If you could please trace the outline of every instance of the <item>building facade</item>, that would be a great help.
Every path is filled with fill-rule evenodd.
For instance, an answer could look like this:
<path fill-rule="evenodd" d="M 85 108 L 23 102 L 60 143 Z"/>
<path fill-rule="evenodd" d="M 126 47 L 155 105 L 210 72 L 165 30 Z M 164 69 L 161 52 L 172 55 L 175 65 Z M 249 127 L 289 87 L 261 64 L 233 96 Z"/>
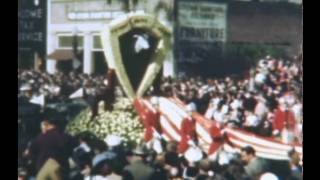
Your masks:
<path fill-rule="evenodd" d="M 80 70 L 84 73 L 90 74 L 97 73 L 105 73 L 108 66 L 105 59 L 100 38 L 100 32 L 105 25 L 115 18 L 125 14 L 123 1 L 114 0 L 112 1 L 102 0 L 49 0 L 48 3 L 47 30 L 47 51 L 48 57 L 46 67 L 47 72 L 54 73 L 60 68 L 59 64 L 67 63 L 61 59 L 71 58 L 72 54 L 75 35 L 77 38 L 77 43 L 80 54 L 80 58 L 81 63 Z M 147 2 L 149 1 L 140 0 L 136 5 L 132 4 L 133 1 L 130 1 L 130 11 L 138 11 L 148 13 L 153 11 L 149 7 L 154 7 Z M 171 51 L 166 59 L 164 63 L 163 74 L 165 76 L 170 76 L 174 75 L 174 65 Z M 70 63 L 73 61 L 67 61 Z"/>
<path fill-rule="evenodd" d="M 79 71 L 89 74 L 96 73 L 104 73 L 108 67 L 100 40 L 100 32 L 105 25 L 115 18 L 124 14 L 124 9 L 131 11 L 142 11 L 148 14 L 152 14 L 174 31 L 172 41 L 173 47 L 164 61 L 163 72 L 163 76 L 175 76 L 177 72 L 182 70 L 184 66 L 188 68 L 195 69 L 195 65 L 189 65 L 191 61 L 206 62 L 201 66 L 199 66 L 199 71 L 205 72 L 216 71 L 211 67 L 216 67 L 217 70 L 225 70 L 219 66 L 224 62 L 219 61 L 217 50 L 221 47 L 223 51 L 226 45 L 236 48 L 250 46 L 277 46 L 284 50 L 289 54 L 294 54 L 302 43 L 302 10 L 301 1 L 280 1 L 267 0 L 255 1 L 233 0 L 235 1 L 221 0 L 204 0 L 200 1 L 186 0 L 141 0 L 137 1 L 133 0 L 128 0 L 130 3 L 129 7 L 124 8 L 123 0 L 48 0 L 47 7 L 47 35 L 46 52 L 47 54 L 46 69 L 49 73 L 53 73 L 62 66 L 58 64 L 67 64 L 60 59 L 71 59 L 75 36 L 77 41 L 81 64 Z M 68 61 L 69 67 L 72 61 Z M 137 2 L 136 6 L 132 2 Z M 226 67 L 230 67 L 227 63 Z"/>

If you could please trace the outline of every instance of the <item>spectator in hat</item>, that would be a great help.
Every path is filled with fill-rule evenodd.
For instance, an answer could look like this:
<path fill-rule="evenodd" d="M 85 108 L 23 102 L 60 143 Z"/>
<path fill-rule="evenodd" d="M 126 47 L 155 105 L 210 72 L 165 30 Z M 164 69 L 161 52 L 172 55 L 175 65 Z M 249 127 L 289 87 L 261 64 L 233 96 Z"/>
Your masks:
<path fill-rule="evenodd" d="M 266 173 L 265 173 L 258 179 L 261 180 L 279 180 L 279 179 L 275 174 L 268 172 Z"/>
<path fill-rule="evenodd" d="M 158 154 L 155 159 L 153 163 L 152 164 L 153 169 L 154 167 L 154 172 L 151 178 L 153 180 L 160 180 L 169 179 L 169 175 L 168 171 L 165 167 L 166 163 L 165 165 L 165 159 L 164 154 Z"/>
<path fill-rule="evenodd" d="M 166 165 L 169 165 L 171 167 L 178 167 L 179 165 L 179 157 L 177 153 L 177 149 L 178 143 L 175 141 L 171 141 L 169 142 L 168 142 L 166 146 L 166 150 L 164 156 Z"/>
<path fill-rule="evenodd" d="M 187 162 L 186 165 L 183 170 L 182 177 L 185 179 L 195 179 L 199 172 L 199 167 L 198 169 L 197 163 L 203 158 L 203 154 L 201 150 L 197 147 L 190 147 L 184 154 L 184 158 L 185 158 Z"/>
<path fill-rule="evenodd" d="M 146 149 L 140 146 L 137 147 L 137 148 L 133 150 L 133 153 L 131 157 L 129 158 L 130 164 L 125 167 L 124 170 L 125 171 L 124 173 L 126 177 L 123 179 L 142 180 L 151 180 L 151 178 L 154 173 L 154 169 L 148 165 L 146 163 L 146 159 L 145 159 L 147 154 Z"/>
<path fill-rule="evenodd" d="M 199 172 L 196 178 L 196 180 L 200 180 L 210 178 L 208 177 L 213 177 L 214 175 L 214 171 L 213 173 L 212 169 L 211 165 L 212 167 L 211 161 L 210 161 L 207 159 L 203 159 L 199 161 Z"/>
<path fill-rule="evenodd" d="M 300 157 L 298 153 L 293 149 L 288 152 L 289 159 L 290 157 L 290 161 L 289 164 L 290 162 L 291 176 L 290 174 L 291 178 L 291 179 L 296 180 L 302 180 L 302 166 L 298 163 L 300 163 Z"/>
<path fill-rule="evenodd" d="M 30 148 L 26 150 L 25 154 L 30 156 L 36 162 L 37 179 L 44 179 L 48 178 L 57 179 L 65 179 L 66 176 L 69 170 L 69 166 L 68 159 L 71 155 L 73 149 L 77 146 L 77 142 L 70 136 L 60 131 L 57 126 L 59 120 L 57 114 L 54 110 L 48 109 L 45 111 L 45 115 L 41 123 L 41 127 L 42 133 L 35 138 L 31 144 Z"/>
<path fill-rule="evenodd" d="M 73 152 L 72 159 L 75 163 L 76 165 L 72 172 L 70 176 L 70 179 L 82 179 L 90 174 L 91 161 L 94 155 L 94 153 L 91 148 L 90 145 L 91 138 L 89 134 L 85 132 L 80 134 L 78 138 L 80 143 L 78 147 L 75 148 Z"/>
<path fill-rule="evenodd" d="M 123 171 L 123 169 L 127 164 L 128 166 L 128 162 L 126 158 L 126 154 L 122 145 L 122 138 L 118 136 L 114 135 L 110 135 L 106 137 L 105 140 L 104 140 L 108 147 L 108 150 L 116 154 L 118 160 L 115 162 L 114 163 L 113 168 L 114 166 L 114 171 L 119 174 Z"/>
<path fill-rule="evenodd" d="M 116 180 L 120 180 L 123 178 L 122 177 L 114 172 L 113 165 L 117 160 L 117 156 L 115 153 L 108 151 L 97 155 L 93 158 L 92 163 L 91 175 L 85 178 L 85 180 L 91 180 L 89 179 L 98 180 L 110 180 L 108 179 Z"/>
<path fill-rule="evenodd" d="M 241 157 L 242 161 L 246 164 L 244 168 L 245 168 L 245 172 L 251 177 L 256 179 L 260 177 L 259 176 L 268 171 L 269 168 L 267 162 L 263 159 L 260 158 L 256 156 L 255 151 L 251 146 L 248 146 L 241 148 Z"/>

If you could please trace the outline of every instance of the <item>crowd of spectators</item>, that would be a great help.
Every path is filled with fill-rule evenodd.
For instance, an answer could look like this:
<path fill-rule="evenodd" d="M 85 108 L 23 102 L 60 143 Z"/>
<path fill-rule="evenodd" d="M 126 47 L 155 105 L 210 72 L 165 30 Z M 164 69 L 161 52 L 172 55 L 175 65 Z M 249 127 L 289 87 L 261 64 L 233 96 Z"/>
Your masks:
<path fill-rule="evenodd" d="M 177 151 L 178 142 L 168 142 L 160 140 L 155 140 L 150 144 L 142 144 L 133 149 L 128 148 L 123 146 L 121 137 L 114 135 L 107 136 L 104 140 L 100 140 L 89 132 L 84 132 L 74 137 L 69 136 L 59 129 L 57 125 L 59 117 L 55 115 L 52 110 L 46 110 L 45 115 L 41 123 L 41 129 L 42 133 L 35 138 L 24 152 L 24 162 L 19 170 L 19 179 L 28 179 L 32 178 L 41 179 L 63 179 L 78 180 L 82 179 L 89 180 L 121 180 L 196 180 L 275 180 L 282 179 L 289 180 L 302 179 L 302 169 L 299 163 L 299 155 L 293 150 L 287 153 L 290 157 L 290 161 L 285 163 L 280 166 L 265 159 L 260 158 L 255 155 L 255 150 L 249 146 L 242 148 L 240 153 L 226 154 L 222 151 L 217 159 L 211 159 L 202 151 L 196 147 L 190 147 L 184 154 L 178 154 Z"/>
<path fill-rule="evenodd" d="M 97 95 L 102 94 L 107 87 L 108 83 L 107 76 L 107 71 L 105 75 L 91 75 L 74 72 L 73 71 L 68 74 L 60 72 L 54 74 L 50 74 L 46 72 L 41 72 L 33 70 L 22 70 L 18 69 L 18 87 L 19 97 L 24 95 L 27 90 L 33 95 L 38 95 L 43 94 L 46 98 L 46 103 L 51 103 L 65 101 L 69 101 L 69 96 L 77 90 L 81 88 L 87 88 L 87 94 Z"/>
<path fill-rule="evenodd" d="M 228 154 L 228 161 L 222 160 L 225 153 L 221 152 L 220 157 L 214 160 L 211 159 L 197 147 L 191 147 L 183 154 L 177 154 L 177 142 L 154 141 L 152 145 L 141 144 L 134 149 L 128 149 L 122 145 L 121 138 L 113 135 L 108 136 L 103 142 L 88 132 L 82 133 L 75 137 L 68 136 L 57 126 L 60 118 L 52 111 L 45 111 L 41 117 L 41 133 L 31 141 L 21 156 L 20 166 L 18 170 L 20 179 L 28 179 L 32 178 L 43 179 L 49 178 L 54 179 L 93 179 L 116 180 L 120 179 L 127 180 L 164 180 L 168 179 L 209 180 L 275 180 L 280 179 L 287 180 L 302 179 L 302 169 L 299 155 L 293 150 L 288 153 L 290 160 L 277 167 L 277 163 L 256 157 L 254 148 L 250 147 L 241 148 L 241 153 Z M 160 95 L 177 97 L 207 118 L 217 122 L 220 127 L 229 126 L 241 128 L 259 135 L 278 138 L 287 143 L 302 143 L 302 71 L 300 66 L 295 62 L 267 57 L 258 62 L 247 75 L 243 76 L 217 78 L 185 77 L 181 76 L 176 79 L 168 78 L 163 79 L 160 86 Z M 106 76 L 93 76 L 71 73 L 67 75 L 60 73 L 52 75 L 45 73 L 18 70 L 19 98 L 40 94 L 45 94 L 47 103 L 53 102 L 68 101 L 70 94 L 83 87 L 86 93 L 91 94 L 96 97 L 105 90 L 110 82 Z"/>
<path fill-rule="evenodd" d="M 181 76 L 175 80 L 168 78 L 163 79 L 161 86 L 161 91 L 162 95 L 171 97 L 175 96 L 207 118 L 216 121 L 221 127 L 225 126 L 229 126 L 241 128 L 263 136 L 280 138 L 287 143 L 302 143 L 302 70 L 298 62 L 275 59 L 268 56 L 257 62 L 257 66 L 253 67 L 247 75 L 241 76 L 218 78 L 187 77 Z"/>

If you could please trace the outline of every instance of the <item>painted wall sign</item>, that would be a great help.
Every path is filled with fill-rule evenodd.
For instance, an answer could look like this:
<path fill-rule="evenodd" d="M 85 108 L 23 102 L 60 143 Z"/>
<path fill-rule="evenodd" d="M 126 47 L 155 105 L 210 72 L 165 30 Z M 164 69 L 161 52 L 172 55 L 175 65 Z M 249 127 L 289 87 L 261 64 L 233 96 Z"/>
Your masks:
<path fill-rule="evenodd" d="M 19 49 L 31 49 L 32 51 L 43 52 L 45 51 L 46 37 L 46 2 L 48 1 L 42 1 L 37 4 L 34 3 L 34 0 L 20 0 L 18 6 L 18 37 Z"/>
<path fill-rule="evenodd" d="M 177 19 L 178 23 L 177 24 L 175 33 L 176 51 L 176 58 L 177 62 L 182 64 L 186 62 L 195 63 L 199 63 L 212 60 L 222 52 L 223 46 L 226 41 L 227 37 L 227 5 L 224 3 L 220 3 L 204 1 L 198 1 L 196 2 L 192 1 L 180 0 L 177 4 Z"/>

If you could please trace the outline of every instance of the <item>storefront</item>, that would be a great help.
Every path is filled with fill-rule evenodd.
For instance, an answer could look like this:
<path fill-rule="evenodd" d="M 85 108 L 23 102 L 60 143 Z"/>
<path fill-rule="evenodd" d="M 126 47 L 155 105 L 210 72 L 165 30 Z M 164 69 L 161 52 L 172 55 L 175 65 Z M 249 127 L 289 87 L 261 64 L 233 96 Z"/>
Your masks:
<path fill-rule="evenodd" d="M 19 0 L 18 3 L 18 68 L 23 69 L 42 69 L 44 62 L 46 48 L 46 1 L 28 0 Z"/>
<path fill-rule="evenodd" d="M 48 23 L 47 27 L 48 31 L 47 36 L 47 52 L 48 56 L 46 69 L 50 73 L 56 72 L 59 66 L 57 65 L 62 62 L 59 60 L 60 56 L 51 56 L 58 53 L 56 52 L 63 50 L 73 52 L 74 50 L 74 36 L 77 36 L 77 47 L 81 54 L 79 57 L 79 61 L 81 64 L 81 70 L 83 73 L 92 74 L 96 73 L 100 74 L 106 72 L 108 66 L 104 55 L 100 38 L 100 32 L 105 25 L 113 19 L 125 14 L 122 7 L 121 1 L 114 1 L 110 4 L 104 0 L 48 0 Z M 174 74 L 174 70 L 172 52 L 164 62 L 164 70 L 163 74 L 166 76 Z M 133 11 L 140 11 L 147 12 L 145 2 L 140 0 Z M 72 57 L 71 59 L 68 61 L 72 61 Z"/>

